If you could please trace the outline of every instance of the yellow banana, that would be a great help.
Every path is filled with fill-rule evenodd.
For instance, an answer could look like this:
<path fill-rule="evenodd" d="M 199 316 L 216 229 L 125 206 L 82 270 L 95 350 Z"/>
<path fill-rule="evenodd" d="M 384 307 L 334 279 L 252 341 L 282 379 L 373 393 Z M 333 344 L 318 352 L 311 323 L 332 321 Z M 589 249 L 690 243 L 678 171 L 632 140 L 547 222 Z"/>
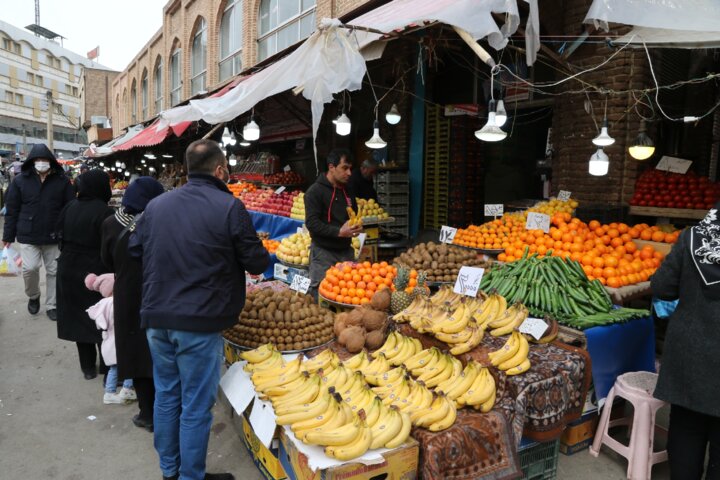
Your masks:
<path fill-rule="evenodd" d="M 382 401 L 379 397 L 375 396 L 372 400 L 370 405 L 365 409 L 366 421 L 368 426 L 372 426 L 379 419 L 383 405 L 382 406 Z"/>
<path fill-rule="evenodd" d="M 489 353 L 489 357 L 492 363 L 492 365 L 496 366 L 500 364 L 513 357 L 519 348 L 520 345 L 517 336 L 517 332 L 513 332 L 501 349 L 497 351 Z"/>
<path fill-rule="evenodd" d="M 530 369 L 531 364 L 528 358 L 524 358 L 526 359 L 519 365 L 511 368 L 505 371 L 506 375 L 511 376 L 520 374 L 524 373 Z"/>
<path fill-rule="evenodd" d="M 472 385 L 466 392 L 456 399 L 460 405 L 467 405 L 472 406 L 479 405 L 488 400 L 495 389 L 495 385 L 493 377 L 486 368 L 482 368 Z"/>
<path fill-rule="evenodd" d="M 369 363 L 365 369 L 361 370 L 362 374 L 381 374 L 386 372 L 390 370 L 391 366 L 387 359 L 385 354 L 380 353 L 373 361 Z"/>
<path fill-rule="evenodd" d="M 404 363 L 405 367 L 410 370 L 424 366 L 428 361 L 435 353 L 437 349 L 433 350 L 432 348 L 430 349 L 422 350 L 407 359 Z"/>
<path fill-rule="evenodd" d="M 400 430 L 393 439 L 385 443 L 385 448 L 393 449 L 398 447 L 406 441 L 409 436 L 412 427 L 412 423 L 408 414 L 400 411 L 399 415 L 402 421 L 402 425 Z"/>
<path fill-rule="evenodd" d="M 313 400 L 318 394 L 321 387 L 320 378 L 316 375 L 306 377 L 303 374 L 298 380 L 299 384 L 293 385 L 293 383 L 271 388 L 263 392 L 272 398 L 274 406 L 277 403 L 283 404 L 283 400 L 291 402 L 295 404 L 301 404 Z"/>
<path fill-rule="evenodd" d="M 357 438 L 361 432 L 359 418 L 351 424 L 347 424 L 330 430 L 313 430 L 306 433 L 304 437 L 304 441 L 310 444 L 330 446 L 343 445 L 349 444 Z"/>
<path fill-rule="evenodd" d="M 329 401 L 322 400 L 312 404 L 306 409 L 302 411 L 283 414 L 284 415 L 277 415 L 276 422 L 279 425 L 291 425 L 323 415 L 328 413 L 329 409 Z"/>
<path fill-rule="evenodd" d="M 252 350 L 246 351 L 240 354 L 240 358 L 249 362 L 253 364 L 262 362 L 268 359 L 272 355 L 275 350 L 274 345 L 268 343 L 256 348 Z"/>
<path fill-rule="evenodd" d="M 317 395 L 313 398 L 309 400 L 296 402 L 289 399 L 285 400 L 282 402 L 273 402 L 273 408 L 276 415 L 283 415 L 305 411 L 313 407 L 317 402 L 324 402 L 329 405 L 331 398 L 327 391 L 318 391 Z"/>
<path fill-rule="evenodd" d="M 367 425 L 364 420 L 360 419 L 360 434 L 351 442 L 347 444 L 339 446 L 329 446 L 325 448 L 326 454 L 339 460 L 350 460 L 358 457 L 364 454 L 370 447 L 372 440 L 372 434 L 370 429 Z"/>
<path fill-rule="evenodd" d="M 302 358 L 299 354 L 295 359 L 277 368 L 258 370 L 254 371 L 251 376 L 252 383 L 262 383 L 269 379 L 277 379 L 277 377 L 286 375 L 290 373 L 298 371 L 302 361 Z"/>
<path fill-rule="evenodd" d="M 501 363 L 497 366 L 499 370 L 505 371 L 517 366 L 524 362 L 527 358 L 529 351 L 529 344 L 526 338 L 523 335 L 519 334 L 517 336 L 517 342 L 519 343 L 519 347 L 516 353 L 512 357 L 505 361 Z"/>
<path fill-rule="evenodd" d="M 283 360 L 282 356 L 279 352 L 275 351 L 265 360 L 258 363 L 249 363 L 243 367 L 244 371 L 251 373 L 278 368 L 283 365 Z"/>
<path fill-rule="evenodd" d="M 340 365 L 326 376 L 323 371 L 322 383 L 326 388 L 332 386 L 336 386 L 344 384 L 350 374 L 348 369 L 342 365 Z"/>
<path fill-rule="evenodd" d="M 396 346 L 401 335 L 394 331 L 388 335 L 384 344 L 376 351 L 371 353 L 370 356 L 373 358 L 377 358 L 381 353 L 385 353 L 392 349 Z"/>
<path fill-rule="evenodd" d="M 456 371 L 458 375 L 462 370 L 462 364 L 459 360 L 454 357 L 448 357 L 446 366 L 445 366 L 444 370 L 440 372 L 436 375 L 426 380 L 424 380 L 427 388 L 434 388 L 440 383 L 450 378 Z"/>
<path fill-rule="evenodd" d="M 256 390 L 264 394 L 270 388 L 279 386 L 287 384 L 295 380 L 300 377 L 305 373 L 298 370 L 294 370 L 281 376 L 265 380 L 262 382 L 254 382 Z"/>
<path fill-rule="evenodd" d="M 392 360 L 397 356 L 401 354 L 405 355 L 410 348 L 414 349 L 414 344 L 411 343 L 408 338 L 402 335 L 400 335 L 394 348 L 384 352 L 386 358 L 392 366 L 396 364 Z"/>
<path fill-rule="evenodd" d="M 407 374 L 407 370 L 402 366 L 399 366 L 395 368 L 379 375 L 371 374 L 365 376 L 365 381 L 372 385 L 379 386 L 385 385 L 396 382 Z"/>
<path fill-rule="evenodd" d="M 466 328 L 470 315 L 466 303 L 462 302 L 450 316 L 442 321 L 437 323 L 432 328 L 433 333 L 442 333 L 451 334 L 460 332 Z"/>
<path fill-rule="evenodd" d="M 405 344 L 398 353 L 398 354 L 391 358 L 389 361 L 391 365 L 396 366 L 402 365 L 405 361 L 416 353 L 416 347 L 415 343 L 406 337 L 404 341 Z"/>
<path fill-rule="evenodd" d="M 470 329 L 465 329 L 458 333 L 449 334 L 440 332 L 433 334 L 439 340 L 449 344 L 458 344 L 466 342 L 471 338 L 472 332 Z"/>
<path fill-rule="evenodd" d="M 403 426 L 403 420 L 398 410 L 394 407 L 389 407 L 386 415 L 379 420 L 371 429 L 372 435 L 372 441 L 370 447 L 372 449 L 380 448 L 393 439 L 399 434 Z"/>
<path fill-rule="evenodd" d="M 411 414 L 411 419 L 416 426 L 425 427 L 439 421 L 447 415 L 449 414 L 451 403 L 442 395 L 437 395 L 430 407 L 416 411 Z"/>
<path fill-rule="evenodd" d="M 491 330 L 491 335 L 496 336 L 506 335 L 510 333 L 515 329 L 518 328 L 527 317 L 528 312 L 526 308 L 523 306 L 517 310 L 513 319 L 509 322 L 503 326 Z"/>
<path fill-rule="evenodd" d="M 450 399 L 444 398 L 444 402 L 448 405 L 447 410 L 447 414 L 443 417 L 435 422 L 427 426 L 428 430 L 435 432 L 444 430 L 452 426 L 455 421 L 457 416 L 457 412 L 456 408 L 454 404 Z"/>
<path fill-rule="evenodd" d="M 313 417 L 291 424 L 290 427 L 298 439 L 303 440 L 307 432 L 315 430 L 330 428 L 329 425 L 334 425 L 338 423 L 339 417 L 344 421 L 344 414 L 343 414 L 340 406 L 333 400 L 328 409 Z"/>
<path fill-rule="evenodd" d="M 494 389 L 493 388 L 490 398 L 481 404 L 480 407 L 481 412 L 486 413 L 490 411 L 493 407 L 495 403 L 496 397 L 496 390 Z"/>
<path fill-rule="evenodd" d="M 445 390 L 444 391 L 448 399 L 454 400 L 469 390 L 469 389 L 477 377 L 479 372 L 478 364 L 474 361 L 470 361 L 463 371 L 459 379 Z"/>
<path fill-rule="evenodd" d="M 434 386 L 435 390 L 440 391 L 446 392 L 449 385 L 453 384 L 460 379 L 463 371 L 463 367 L 460 361 L 453 357 L 453 370 L 450 376 L 445 380 Z"/>
<path fill-rule="evenodd" d="M 361 351 L 342 363 L 345 367 L 353 371 L 359 369 L 367 359 L 367 352 L 364 348 Z"/>

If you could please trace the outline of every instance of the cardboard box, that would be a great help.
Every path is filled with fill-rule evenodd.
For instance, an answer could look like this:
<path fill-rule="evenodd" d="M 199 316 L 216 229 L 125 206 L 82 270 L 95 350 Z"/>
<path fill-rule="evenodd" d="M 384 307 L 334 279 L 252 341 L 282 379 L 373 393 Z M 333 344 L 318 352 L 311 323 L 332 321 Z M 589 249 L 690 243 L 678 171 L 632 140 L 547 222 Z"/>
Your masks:
<path fill-rule="evenodd" d="M 308 465 L 306 456 L 298 451 L 290 439 L 286 435 L 284 430 L 280 430 L 280 460 L 290 480 L 346 480 L 391 479 L 413 480 L 417 478 L 417 473 L 419 457 L 419 444 L 412 438 L 401 447 L 384 454 L 385 462 L 373 465 L 366 465 L 358 463 L 348 463 L 335 467 L 313 472 Z"/>
<path fill-rule="evenodd" d="M 560 444 L 560 452 L 566 455 L 571 455 L 580 451 L 587 449 L 593 441 L 595 434 L 599 418 L 597 411 L 584 415 L 579 419 L 567 425 L 561 437 Z"/>
<path fill-rule="evenodd" d="M 271 480 L 285 480 L 288 478 L 279 459 L 279 440 L 277 436 L 277 429 L 269 450 L 263 445 L 255 434 L 246 416 L 249 410 L 240 415 L 230 407 L 233 425 L 238 433 L 241 437 L 256 466 L 266 479 Z"/>

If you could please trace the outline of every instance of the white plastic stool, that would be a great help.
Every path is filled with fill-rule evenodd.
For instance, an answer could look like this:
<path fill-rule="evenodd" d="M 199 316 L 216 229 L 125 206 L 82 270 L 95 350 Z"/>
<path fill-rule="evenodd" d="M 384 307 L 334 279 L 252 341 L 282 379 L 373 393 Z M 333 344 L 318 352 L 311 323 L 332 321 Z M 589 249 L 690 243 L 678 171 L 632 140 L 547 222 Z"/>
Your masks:
<path fill-rule="evenodd" d="M 657 374 L 646 372 L 629 372 L 618 377 L 613 387 L 608 394 L 593 443 L 590 449 L 590 454 L 597 457 L 603 444 L 628 459 L 627 477 L 632 480 L 649 480 L 651 476 L 651 469 L 654 464 L 667 461 L 667 450 L 653 452 L 655 429 L 668 433 L 666 429 L 655 425 L 657 410 L 667 404 L 653 397 L 653 393 L 657 382 Z M 615 395 L 621 397 L 632 403 L 634 408 L 634 415 L 611 421 L 610 416 Z M 627 425 L 630 431 L 630 442 L 627 447 L 608 435 L 609 428 L 620 425 Z"/>

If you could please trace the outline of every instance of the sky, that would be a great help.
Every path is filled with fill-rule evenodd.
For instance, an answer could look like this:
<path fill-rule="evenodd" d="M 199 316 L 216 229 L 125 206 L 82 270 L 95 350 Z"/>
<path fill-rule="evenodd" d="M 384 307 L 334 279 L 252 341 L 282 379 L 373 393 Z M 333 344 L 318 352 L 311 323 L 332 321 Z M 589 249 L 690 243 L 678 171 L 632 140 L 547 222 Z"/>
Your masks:
<path fill-rule="evenodd" d="M 65 37 L 62 43 L 64 47 L 82 56 L 99 45 L 100 55 L 96 62 L 121 72 L 162 25 L 162 10 L 169 0 L 40 0 L 40 25 Z M 19 28 L 35 23 L 35 0 L 0 0 L 0 19 Z"/>

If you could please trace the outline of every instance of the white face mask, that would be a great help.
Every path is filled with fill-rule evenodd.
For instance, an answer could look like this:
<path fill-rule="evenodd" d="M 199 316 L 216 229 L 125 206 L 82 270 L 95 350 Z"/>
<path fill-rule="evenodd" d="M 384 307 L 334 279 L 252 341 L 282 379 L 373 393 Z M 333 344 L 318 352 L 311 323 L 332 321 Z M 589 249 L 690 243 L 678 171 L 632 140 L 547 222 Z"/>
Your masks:
<path fill-rule="evenodd" d="M 36 161 L 35 164 L 35 168 L 39 173 L 43 173 L 47 172 L 50 168 L 50 163 L 45 161 Z"/>

